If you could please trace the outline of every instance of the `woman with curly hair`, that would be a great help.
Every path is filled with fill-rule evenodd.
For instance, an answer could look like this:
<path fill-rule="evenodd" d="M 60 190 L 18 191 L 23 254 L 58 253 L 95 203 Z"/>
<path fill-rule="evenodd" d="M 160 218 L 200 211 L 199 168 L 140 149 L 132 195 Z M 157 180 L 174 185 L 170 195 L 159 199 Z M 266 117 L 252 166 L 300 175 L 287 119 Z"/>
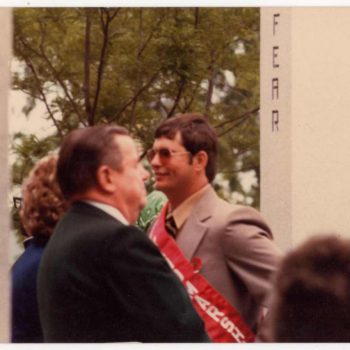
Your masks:
<path fill-rule="evenodd" d="M 12 269 L 12 342 L 23 342 L 30 343 L 43 341 L 43 337 L 39 317 L 37 301 L 37 291 L 36 282 L 39 265 L 45 246 L 54 230 L 55 225 L 67 209 L 68 205 L 64 199 L 56 180 L 57 155 L 51 155 L 40 160 L 33 169 L 23 184 L 22 189 L 22 202 L 20 212 L 21 223 L 25 232 L 28 237 L 24 242 L 25 250 L 15 263 Z"/>

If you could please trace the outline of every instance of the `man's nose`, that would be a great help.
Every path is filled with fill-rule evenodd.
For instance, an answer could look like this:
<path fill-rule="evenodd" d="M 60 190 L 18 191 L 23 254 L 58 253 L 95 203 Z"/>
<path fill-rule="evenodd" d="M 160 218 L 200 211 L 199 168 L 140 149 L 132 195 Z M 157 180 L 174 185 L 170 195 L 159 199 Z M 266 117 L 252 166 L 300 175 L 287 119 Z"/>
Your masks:
<path fill-rule="evenodd" d="M 149 162 L 153 169 L 154 168 L 158 166 L 160 166 L 160 160 L 158 152 L 156 152 L 152 159 Z"/>
<path fill-rule="evenodd" d="M 141 167 L 141 173 L 142 179 L 144 182 L 148 180 L 150 178 L 150 174 L 142 165 Z"/>

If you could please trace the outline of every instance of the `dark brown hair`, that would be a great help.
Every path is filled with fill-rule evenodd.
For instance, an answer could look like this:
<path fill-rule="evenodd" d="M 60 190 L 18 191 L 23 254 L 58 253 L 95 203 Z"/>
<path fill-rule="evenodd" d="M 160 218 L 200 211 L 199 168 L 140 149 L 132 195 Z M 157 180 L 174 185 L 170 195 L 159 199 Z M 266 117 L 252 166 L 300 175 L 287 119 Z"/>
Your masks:
<path fill-rule="evenodd" d="M 122 163 L 119 148 L 115 140 L 115 135 L 129 135 L 128 131 L 124 128 L 116 125 L 101 125 L 90 127 L 72 130 L 64 139 L 60 150 L 57 171 L 57 176 L 63 195 L 68 199 L 74 195 L 83 193 L 87 190 L 96 185 L 96 174 L 100 165 L 105 164 L 117 169 L 121 169 Z"/>
<path fill-rule="evenodd" d="M 208 163 L 206 167 L 206 175 L 209 182 L 212 182 L 216 174 L 217 147 L 217 137 L 214 129 L 210 125 L 205 116 L 195 113 L 190 113 L 184 114 L 177 115 L 166 120 L 158 126 L 155 132 L 155 138 L 165 137 L 170 139 L 174 139 L 177 133 L 180 132 L 183 144 L 183 145 L 193 156 L 202 150 L 206 152 L 208 156 Z"/>
<path fill-rule="evenodd" d="M 350 342 L 350 241 L 341 239 L 333 235 L 313 237 L 297 249 L 288 254 L 283 261 L 276 278 L 275 291 L 275 297 L 271 313 L 273 337 L 276 342 Z"/>
<path fill-rule="evenodd" d="M 57 155 L 53 155 L 41 159 L 35 166 L 23 183 L 22 188 L 22 202 L 20 212 L 20 219 L 27 235 L 37 237 L 50 237 L 56 224 L 67 209 L 68 205 L 64 198 L 58 185 L 56 177 Z"/>

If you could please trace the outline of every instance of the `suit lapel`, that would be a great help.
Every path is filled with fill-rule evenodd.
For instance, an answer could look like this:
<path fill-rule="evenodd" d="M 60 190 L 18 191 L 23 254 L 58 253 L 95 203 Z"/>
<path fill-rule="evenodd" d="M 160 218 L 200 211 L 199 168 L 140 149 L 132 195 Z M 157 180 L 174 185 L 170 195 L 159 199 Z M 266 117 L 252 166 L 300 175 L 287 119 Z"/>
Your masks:
<path fill-rule="evenodd" d="M 203 239 L 207 232 L 209 228 L 209 223 L 212 216 L 212 202 L 216 197 L 215 192 L 211 186 L 203 195 L 195 205 L 193 208 L 189 217 L 180 231 L 177 240 L 176 239 L 178 245 L 188 260 L 192 259 L 200 243 Z"/>

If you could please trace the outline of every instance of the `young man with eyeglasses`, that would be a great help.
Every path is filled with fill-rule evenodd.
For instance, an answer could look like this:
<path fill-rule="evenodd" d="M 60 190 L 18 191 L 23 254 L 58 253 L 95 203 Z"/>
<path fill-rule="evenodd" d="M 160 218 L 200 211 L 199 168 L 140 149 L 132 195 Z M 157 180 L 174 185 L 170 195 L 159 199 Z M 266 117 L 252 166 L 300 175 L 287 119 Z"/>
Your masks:
<path fill-rule="evenodd" d="M 230 204 L 217 196 L 211 184 L 216 174 L 217 147 L 217 138 L 214 130 L 209 124 L 204 116 L 190 113 L 176 116 L 161 123 L 155 132 L 155 140 L 152 148 L 147 155 L 154 172 L 156 189 L 165 193 L 169 200 L 150 231 L 150 237 L 159 247 L 187 289 L 197 310 L 205 321 L 207 330 L 213 341 L 224 342 L 244 342 L 253 341 L 263 315 L 268 307 L 268 298 L 271 286 L 270 277 L 275 272 L 281 253 L 273 242 L 271 230 L 258 211 L 249 207 Z M 170 218 L 172 228 L 168 229 Z"/>

